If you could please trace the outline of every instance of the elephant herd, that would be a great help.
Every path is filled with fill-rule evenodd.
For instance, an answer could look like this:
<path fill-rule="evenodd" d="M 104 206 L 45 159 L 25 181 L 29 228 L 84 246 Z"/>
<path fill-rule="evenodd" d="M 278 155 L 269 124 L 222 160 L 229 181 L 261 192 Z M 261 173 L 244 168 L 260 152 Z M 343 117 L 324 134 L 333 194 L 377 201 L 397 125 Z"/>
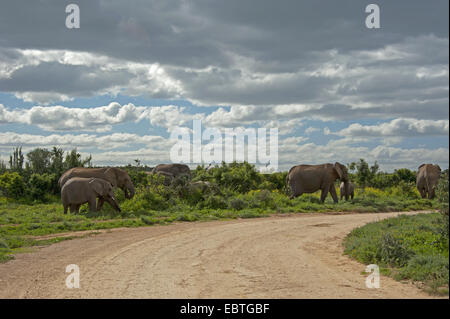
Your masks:
<path fill-rule="evenodd" d="M 117 187 L 122 189 L 127 199 L 133 198 L 135 191 L 131 178 L 125 170 L 113 167 L 104 168 L 72 168 L 65 172 L 60 178 L 58 183 L 61 189 L 61 197 L 64 208 L 64 214 L 69 208 L 71 213 L 78 213 L 81 205 L 87 203 L 90 211 L 99 211 L 106 200 L 116 210 L 121 211 L 112 189 Z M 286 183 L 291 192 L 290 199 L 294 198 L 306 193 L 313 193 L 319 190 L 321 191 L 320 201 L 324 202 L 329 192 L 334 202 L 338 203 L 338 197 L 334 185 L 336 180 L 340 179 L 340 199 L 353 199 L 355 186 L 349 179 L 347 169 L 344 165 L 337 162 L 317 165 L 301 165 L 293 166 L 289 171 L 286 178 Z M 438 165 L 428 164 L 421 164 L 416 175 L 416 186 L 422 198 L 427 197 L 431 200 L 435 195 L 435 189 L 439 181 L 441 170 Z M 149 174 L 164 176 L 165 185 L 171 184 L 176 178 L 183 177 L 191 178 L 190 168 L 184 164 L 158 164 Z M 190 184 L 203 192 L 212 186 L 207 182 L 198 181 Z"/>

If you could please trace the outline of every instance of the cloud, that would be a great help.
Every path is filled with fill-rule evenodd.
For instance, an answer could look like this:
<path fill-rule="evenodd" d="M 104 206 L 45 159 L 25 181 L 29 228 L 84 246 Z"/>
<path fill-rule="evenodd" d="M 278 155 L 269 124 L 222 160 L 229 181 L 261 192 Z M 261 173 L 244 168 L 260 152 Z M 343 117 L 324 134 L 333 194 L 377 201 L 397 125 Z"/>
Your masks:
<path fill-rule="evenodd" d="M 0 123 L 19 123 L 31 125 L 35 125 L 44 130 L 49 131 L 93 131 L 102 132 L 112 130 L 113 125 L 130 122 L 138 122 L 144 119 L 148 119 L 151 125 L 162 127 L 169 129 L 175 126 L 183 125 L 194 119 L 204 117 L 203 113 L 191 114 L 184 113 L 185 108 L 172 105 L 166 106 L 136 106 L 131 103 L 121 105 L 115 101 L 106 106 L 87 108 L 78 108 L 59 106 L 35 106 L 29 109 L 7 109 L 4 105 L 0 104 Z"/>
<path fill-rule="evenodd" d="M 35 125 L 47 131 L 67 131 L 71 130 L 90 131 L 107 131 L 111 130 L 111 125 L 128 122 L 141 120 L 145 115 L 147 107 L 137 107 L 130 103 L 125 105 L 121 105 L 115 102 L 105 106 L 90 108 L 72 108 L 61 106 L 51 106 L 47 107 L 39 106 L 35 106 L 29 109 L 19 109 L 9 110 L 0 103 L 0 123 L 22 123 L 30 125 Z"/>
<path fill-rule="evenodd" d="M 411 169 L 415 169 L 423 163 L 437 163 L 443 167 L 448 167 L 448 156 L 449 148 L 441 147 L 435 149 L 394 147 L 387 145 L 378 145 L 374 147 L 363 146 L 355 144 L 353 145 L 347 140 L 345 141 L 339 140 L 331 140 L 324 145 L 320 145 L 310 142 L 284 148 L 279 156 L 280 170 L 287 170 L 294 165 L 303 164 L 309 164 L 332 163 L 338 161 L 344 164 L 353 162 L 363 158 L 370 163 L 377 161 L 379 163 L 382 170 L 389 171 L 403 167 Z"/>
<path fill-rule="evenodd" d="M 350 126 L 333 134 L 344 136 L 357 136 L 380 137 L 416 137 L 420 135 L 423 136 L 434 136 L 439 135 L 444 136 L 449 134 L 449 120 L 438 120 L 434 121 L 430 120 L 405 119 L 399 118 L 400 119 L 395 119 L 389 122 L 382 123 L 378 125 L 362 125 L 358 123 L 351 124 Z"/>
<path fill-rule="evenodd" d="M 314 132 L 320 131 L 320 129 L 315 127 L 307 127 L 309 128 L 305 129 L 305 134 L 309 135 L 313 133 Z"/>
<path fill-rule="evenodd" d="M 26 101 L 48 104 L 53 102 L 70 100 L 76 97 L 88 97 L 105 94 L 116 95 L 120 93 L 132 96 L 139 95 L 150 95 L 156 98 L 174 98 L 180 95 L 181 89 L 177 80 L 169 77 L 163 67 L 157 63 L 144 63 L 127 61 L 87 52 L 80 52 L 61 50 L 33 50 L 11 49 L 5 50 L 0 47 L 0 91 L 11 92 Z"/>

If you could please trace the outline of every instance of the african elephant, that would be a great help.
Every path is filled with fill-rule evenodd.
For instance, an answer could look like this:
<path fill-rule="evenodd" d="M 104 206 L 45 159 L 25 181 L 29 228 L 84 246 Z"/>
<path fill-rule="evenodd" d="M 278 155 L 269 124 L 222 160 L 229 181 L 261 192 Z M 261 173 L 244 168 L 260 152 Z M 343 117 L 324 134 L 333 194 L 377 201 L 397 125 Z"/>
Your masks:
<path fill-rule="evenodd" d="M 198 191 L 202 193 L 208 193 L 221 194 L 221 192 L 218 186 L 214 183 L 213 183 L 206 181 L 195 181 L 197 182 L 192 182 L 190 185 L 191 190 L 196 191 Z"/>
<path fill-rule="evenodd" d="M 97 168 L 87 168 L 79 167 L 70 169 L 63 174 L 60 178 L 58 182 L 61 188 L 70 178 L 75 177 L 83 177 L 87 178 L 92 177 L 100 178 L 108 181 L 115 187 L 121 188 L 124 192 L 126 198 L 130 199 L 134 196 L 135 192 L 134 186 L 132 182 L 130 177 L 126 171 L 122 169 L 113 167 Z M 102 198 L 99 198 L 97 210 L 101 209 L 104 202 Z"/>
<path fill-rule="evenodd" d="M 346 199 L 347 201 L 349 196 L 352 200 L 354 197 L 354 185 L 353 183 L 349 181 L 348 184 L 348 193 Z M 344 199 L 343 198 L 346 194 L 345 183 L 343 182 L 341 182 L 340 187 L 340 200 Z"/>
<path fill-rule="evenodd" d="M 182 176 L 186 176 L 190 179 L 191 178 L 191 174 L 190 169 L 187 165 L 183 164 L 160 164 L 153 168 L 152 173 L 164 172 L 173 175 L 174 179 Z"/>
<path fill-rule="evenodd" d="M 428 194 L 428 199 L 433 199 L 435 195 L 435 188 L 438 184 L 441 172 L 441 168 L 437 165 L 429 164 L 420 165 L 416 174 L 416 185 L 419 192 L 424 199 Z"/>
<path fill-rule="evenodd" d="M 301 195 L 304 193 L 313 193 L 321 189 L 321 202 L 324 202 L 329 191 L 335 203 L 337 203 L 338 199 L 334 185 L 335 180 L 339 179 L 344 182 L 345 188 L 348 189 L 348 179 L 347 170 L 345 166 L 337 162 L 334 164 L 329 163 L 317 165 L 298 165 L 291 168 L 288 173 L 286 181 L 291 190 L 291 199 Z M 346 193 L 346 199 L 348 199 L 348 190 Z"/>
<path fill-rule="evenodd" d="M 61 191 L 61 198 L 64 208 L 64 214 L 66 214 L 69 207 L 71 213 L 78 213 L 81 205 L 88 202 L 90 212 L 98 210 L 96 207 L 96 199 L 98 198 L 107 201 L 115 209 L 120 212 L 121 210 L 113 193 L 113 187 L 110 182 L 99 178 L 91 178 L 73 177 L 64 184 Z"/>
<path fill-rule="evenodd" d="M 163 171 L 159 171 L 155 173 L 151 172 L 146 172 L 147 175 L 153 175 L 162 176 L 162 184 L 165 186 L 170 186 L 174 180 L 175 179 L 174 175 L 168 172 Z"/>

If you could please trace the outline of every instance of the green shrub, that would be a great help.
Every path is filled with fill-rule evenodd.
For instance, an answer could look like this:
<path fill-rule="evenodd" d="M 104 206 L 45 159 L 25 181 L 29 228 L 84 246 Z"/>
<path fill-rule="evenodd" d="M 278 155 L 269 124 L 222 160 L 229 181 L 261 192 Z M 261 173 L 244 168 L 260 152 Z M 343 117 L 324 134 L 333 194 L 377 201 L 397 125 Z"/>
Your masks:
<path fill-rule="evenodd" d="M 397 217 L 371 223 L 353 230 L 344 240 L 344 252 L 351 257 L 366 264 L 378 264 L 384 272 L 398 280 L 407 279 L 424 282 L 433 293 L 448 293 L 448 259 L 449 255 L 448 244 L 448 238 L 443 244 L 439 231 L 441 224 L 441 215 L 436 213 L 429 214 L 419 214 L 412 216 L 401 215 Z"/>
<path fill-rule="evenodd" d="M 145 224 L 148 225 L 152 225 L 158 222 L 157 221 L 155 218 L 154 218 L 143 215 L 144 216 L 140 216 L 141 221 Z"/>
<path fill-rule="evenodd" d="M 56 174 L 35 174 L 37 173 L 31 175 L 28 182 L 28 186 L 27 191 L 30 196 L 32 200 L 36 200 L 45 201 L 46 195 L 53 192 L 53 184 L 56 179 Z"/>
<path fill-rule="evenodd" d="M 197 207 L 201 209 L 201 208 L 220 209 L 224 209 L 228 207 L 228 205 L 226 201 L 222 197 L 214 195 L 209 195 L 211 196 L 207 196 L 205 200 L 199 203 Z"/>
<path fill-rule="evenodd" d="M 245 201 L 243 199 L 239 198 L 232 198 L 229 202 L 230 209 L 231 208 L 237 210 L 241 210 L 247 207 L 247 205 Z"/>
<path fill-rule="evenodd" d="M 411 279 L 415 281 L 421 281 L 423 282 L 434 281 L 434 286 L 439 287 L 449 283 L 449 261 L 448 257 L 443 256 L 439 255 L 419 255 L 411 258 L 408 262 L 406 266 L 400 270 L 396 277 L 401 280 L 404 279 Z"/>
<path fill-rule="evenodd" d="M 25 184 L 23 179 L 21 175 L 16 172 L 6 172 L 0 176 L 0 189 L 5 196 L 10 198 L 17 199 L 23 197 L 25 192 Z"/>
<path fill-rule="evenodd" d="M 397 186 L 395 186 L 391 188 L 392 194 L 394 196 L 401 197 L 399 198 L 404 198 L 404 197 L 412 199 L 416 199 L 420 198 L 420 195 L 417 190 L 414 182 L 407 182 L 403 180 L 400 180 Z"/>
<path fill-rule="evenodd" d="M 413 255 L 413 252 L 405 246 L 402 240 L 393 236 L 391 233 L 387 233 L 382 236 L 379 248 L 379 254 L 382 261 L 388 265 L 393 266 L 403 266 L 407 263 L 409 258 Z"/>

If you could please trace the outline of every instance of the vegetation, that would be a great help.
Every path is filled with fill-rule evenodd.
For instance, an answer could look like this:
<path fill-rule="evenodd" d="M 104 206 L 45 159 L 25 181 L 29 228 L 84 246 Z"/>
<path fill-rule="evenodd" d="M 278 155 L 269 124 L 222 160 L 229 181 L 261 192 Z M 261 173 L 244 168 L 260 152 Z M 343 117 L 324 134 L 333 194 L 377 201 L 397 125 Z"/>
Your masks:
<path fill-rule="evenodd" d="M 72 238 L 57 236 L 61 233 L 76 231 L 145 226 L 183 221 L 208 220 L 261 217 L 276 213 L 329 212 L 333 211 L 370 212 L 403 211 L 445 208 L 445 200 L 441 199 L 447 194 L 447 233 L 443 227 L 437 231 L 436 214 L 416 218 L 434 218 L 433 221 L 427 220 L 420 232 L 413 231 L 413 226 L 406 232 L 391 232 L 395 227 L 376 228 L 352 233 L 347 242 L 347 253 L 364 262 L 377 260 L 386 263 L 386 267 L 403 267 L 398 276 L 417 278 L 416 274 L 423 274 L 425 268 L 437 278 L 432 285 L 437 287 L 445 280 L 437 270 L 445 261 L 436 253 L 447 252 L 447 268 L 448 264 L 448 184 L 440 184 L 436 200 L 421 199 L 412 181 L 415 172 L 402 168 L 392 173 L 379 172 L 377 163 L 370 167 L 363 159 L 356 163 L 348 165 L 351 179 L 357 186 L 354 199 L 334 204 L 329 195 L 324 204 L 320 204 L 320 192 L 309 194 L 290 200 L 286 193 L 286 172 L 261 174 L 249 163 L 233 163 L 207 168 L 200 166 L 192 171 L 192 181 L 177 179 L 169 186 L 164 186 L 162 177 L 146 174 L 152 167 L 144 166 L 138 161 L 122 168 L 127 170 L 136 188 L 134 199 L 126 199 L 122 191 L 118 189 L 114 192 L 123 211 L 118 213 L 105 203 L 101 212 L 91 213 L 85 204 L 78 215 L 63 214 L 57 182 L 63 172 L 71 167 L 91 166 L 90 157 L 83 159 L 75 149 L 66 154 L 60 149 L 35 149 L 24 156 L 20 148 L 15 148 L 10 158 L 9 169 L 3 161 L 0 166 L 0 262 L 13 258 L 13 254 L 35 246 L 39 246 Z M 418 243 L 426 243 L 435 254 L 418 254 Z M 415 244 L 404 249 L 405 240 L 403 234 L 408 234 L 408 240 L 417 237 Z M 198 181 L 209 182 L 204 189 L 193 187 L 192 183 Z M 38 236 L 53 234 L 52 239 L 43 239 Z M 421 225 L 422 220 L 416 220 L 412 225 Z M 376 240 L 365 240 L 371 236 L 378 236 Z M 379 229 L 387 233 L 381 237 Z M 380 243 L 384 249 L 377 248 Z M 336 186 L 338 196 L 340 188 Z"/>
<path fill-rule="evenodd" d="M 437 192 L 437 200 L 440 213 L 426 214 L 411 216 L 401 216 L 384 220 L 380 222 L 371 223 L 353 230 L 344 241 L 345 253 L 359 261 L 368 264 L 378 264 L 381 268 L 382 272 L 393 277 L 398 280 L 408 280 L 423 283 L 428 291 L 438 294 L 448 294 L 449 276 L 449 252 L 448 179 L 448 169 L 441 178 Z"/>

